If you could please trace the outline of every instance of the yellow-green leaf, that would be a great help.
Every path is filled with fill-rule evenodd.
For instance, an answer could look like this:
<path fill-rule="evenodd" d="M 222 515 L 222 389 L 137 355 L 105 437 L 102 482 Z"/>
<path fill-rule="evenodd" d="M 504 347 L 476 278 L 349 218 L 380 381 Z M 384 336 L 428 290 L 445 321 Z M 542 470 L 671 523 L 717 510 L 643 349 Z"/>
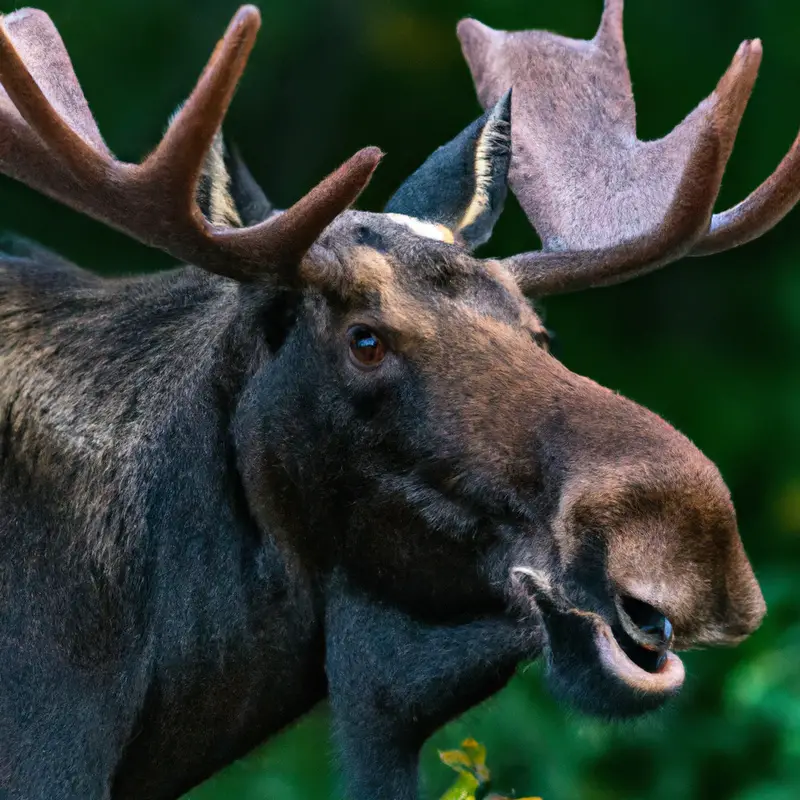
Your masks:
<path fill-rule="evenodd" d="M 489 786 L 490 772 L 486 765 L 486 748 L 473 739 L 466 739 L 461 744 L 461 748 L 456 750 L 439 751 L 439 757 L 442 762 L 455 771 L 459 773 L 459 777 L 439 800 L 479 800 L 484 797 Z M 512 800 L 493 794 L 486 800 Z M 518 800 L 541 800 L 541 798 L 527 797 Z"/>

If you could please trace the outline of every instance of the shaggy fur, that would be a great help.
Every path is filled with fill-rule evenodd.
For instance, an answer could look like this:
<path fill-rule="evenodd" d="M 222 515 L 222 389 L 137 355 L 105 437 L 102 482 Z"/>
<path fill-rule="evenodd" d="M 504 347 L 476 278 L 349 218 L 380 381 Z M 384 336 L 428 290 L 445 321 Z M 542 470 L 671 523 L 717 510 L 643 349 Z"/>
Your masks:
<path fill-rule="evenodd" d="M 673 619 L 681 646 L 741 636 L 758 625 L 764 606 L 741 547 L 728 495 L 714 467 L 685 439 L 651 413 L 569 372 L 546 352 L 543 326 L 505 273 L 472 259 L 458 247 L 426 239 L 383 215 L 349 212 L 321 238 L 314 257 L 347 265 L 336 286 L 283 293 L 229 282 L 191 268 L 134 280 L 104 282 L 39 251 L 3 259 L 0 274 L 0 576 L 4 606 L 0 643 L 0 783 L 20 798 L 173 798 L 288 723 L 329 693 L 351 798 L 415 798 L 417 749 L 436 727 L 505 684 L 518 662 L 547 652 L 554 687 L 587 710 L 612 715 L 635 713 L 664 701 L 633 691 L 598 667 L 591 646 L 567 610 L 577 606 L 614 620 L 615 593 L 648 597 Z M 375 373 L 362 373 L 347 360 L 347 331 L 355 322 L 371 324 L 392 346 L 387 362 Z M 548 591 L 524 592 L 510 574 L 521 563 L 547 576 Z M 585 548 L 597 544 L 599 569 L 586 569 Z"/>
<path fill-rule="evenodd" d="M 656 708 L 678 690 L 683 673 L 673 648 L 738 641 L 757 627 L 766 609 L 741 543 L 728 491 L 715 467 L 688 440 L 652 413 L 568 370 L 548 352 L 548 334 L 519 287 L 531 284 L 531 256 L 503 262 L 475 259 L 469 250 L 487 239 L 503 205 L 509 161 L 509 95 L 437 153 L 399 189 L 385 214 L 343 211 L 358 195 L 381 157 L 374 148 L 359 153 L 285 213 L 275 214 L 242 162 L 227 150 L 217 128 L 258 28 L 258 13 L 246 6 L 235 18 L 199 86 L 153 155 L 135 168 L 113 161 L 93 123 L 54 25 L 40 12 L 20 11 L 0 23 L 5 93 L 0 92 L 0 169 L 216 274 L 188 266 L 157 276 L 104 281 L 31 244 L 19 243 L 0 260 L 0 788 L 16 800 L 172 800 L 329 697 L 350 800 L 415 800 L 419 746 L 437 727 L 504 686 L 519 662 L 544 656 L 551 688 L 567 702 L 594 715 L 625 717 Z M 664 668 L 647 661 L 626 602 L 675 627 Z M 714 171 L 682 211 L 691 234 L 702 221 Z M 549 252 L 549 267 L 580 265 L 579 283 L 592 273 L 593 255 Z M 609 0 L 603 36 L 616 31 L 618 0 Z M 385 357 L 370 365 L 358 359 L 361 340 Z M 594 43 L 579 49 L 591 64 L 610 54 Z M 584 242 L 580 218 L 564 234 Z M 627 274 L 637 271 L 634 242 Z"/>

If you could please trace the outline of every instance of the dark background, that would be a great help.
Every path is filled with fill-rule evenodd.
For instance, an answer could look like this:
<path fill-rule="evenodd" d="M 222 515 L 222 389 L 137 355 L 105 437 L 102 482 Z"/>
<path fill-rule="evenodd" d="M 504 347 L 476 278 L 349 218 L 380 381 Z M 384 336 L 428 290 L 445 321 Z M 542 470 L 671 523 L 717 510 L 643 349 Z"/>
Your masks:
<path fill-rule="evenodd" d="M 742 533 L 771 610 L 762 630 L 737 650 L 692 654 L 687 658 L 688 682 L 680 700 L 654 718 L 631 725 L 609 727 L 561 710 L 541 689 L 537 666 L 522 675 L 505 691 L 438 734 L 424 753 L 428 797 L 441 793 L 452 775 L 436 762 L 435 747 L 453 747 L 467 734 L 486 742 L 498 791 L 543 795 L 544 800 L 647 798 L 782 800 L 800 797 L 800 379 L 795 348 L 800 347 L 800 212 L 796 210 L 766 238 L 732 253 L 685 262 L 619 287 L 553 299 L 546 304 L 547 322 L 558 334 L 565 364 L 651 407 L 689 435 L 721 467 L 738 507 Z M 270 196 L 280 207 L 290 203 L 359 147 L 376 143 L 388 153 L 360 205 L 377 211 L 408 173 L 480 113 L 453 29 L 468 14 L 498 28 L 544 27 L 575 37 L 592 37 L 601 12 L 601 0 L 264 0 L 264 28 L 226 125 Z M 765 47 L 764 64 L 722 188 L 720 207 L 736 203 L 769 174 L 791 144 L 800 121 L 800 4 L 795 0 L 629 0 L 625 21 L 642 138 L 661 137 L 713 88 L 743 38 L 761 36 Z M 154 146 L 171 111 L 183 100 L 237 5 L 232 0 L 39 0 L 59 26 L 105 138 L 120 157 L 137 160 Z M 194 800 L 305 800 L 337 797 L 325 712 L 320 711 L 193 794 Z M 0 183 L 0 226 L 36 239 L 90 268 L 109 274 L 166 267 L 171 261 L 3 179 Z M 485 255 L 506 255 L 538 244 L 516 203 L 511 202 Z"/>

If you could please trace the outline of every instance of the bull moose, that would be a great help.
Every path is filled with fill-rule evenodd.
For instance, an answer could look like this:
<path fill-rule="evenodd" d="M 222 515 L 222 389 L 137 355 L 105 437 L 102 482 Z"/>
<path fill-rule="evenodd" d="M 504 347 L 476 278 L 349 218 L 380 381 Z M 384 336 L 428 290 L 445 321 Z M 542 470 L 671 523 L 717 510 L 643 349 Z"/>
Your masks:
<path fill-rule="evenodd" d="M 504 686 L 521 661 L 545 658 L 550 686 L 563 700 L 588 713 L 621 718 L 654 709 L 680 690 L 685 672 L 676 650 L 737 642 L 758 628 L 766 607 L 741 543 L 730 495 L 716 467 L 685 437 L 646 409 L 568 370 L 548 352 L 548 334 L 528 299 L 622 281 L 681 258 L 725 250 L 758 237 L 785 215 L 800 197 L 800 139 L 771 178 L 735 209 L 711 214 L 762 53 L 759 41 L 744 42 L 715 91 L 663 140 L 639 142 L 622 33 L 622 0 L 606 0 L 601 26 L 591 42 L 536 31 L 505 33 L 465 19 L 457 30 L 485 112 L 409 177 L 380 213 L 349 210 L 382 158 L 378 148 L 364 148 L 287 210 L 275 210 L 220 130 L 261 21 L 255 7 L 240 8 L 193 91 L 153 152 L 138 166 L 116 160 L 101 137 L 54 25 L 44 12 L 28 9 L 4 16 L 0 28 L 0 171 L 187 264 L 157 275 L 104 280 L 29 242 L 19 241 L 0 260 L 0 787 L 23 800 L 156 800 L 176 797 L 328 697 L 351 800 L 416 798 L 418 750 L 434 729 Z M 474 257 L 501 212 L 509 185 L 544 243 L 542 249 L 498 260 Z"/>

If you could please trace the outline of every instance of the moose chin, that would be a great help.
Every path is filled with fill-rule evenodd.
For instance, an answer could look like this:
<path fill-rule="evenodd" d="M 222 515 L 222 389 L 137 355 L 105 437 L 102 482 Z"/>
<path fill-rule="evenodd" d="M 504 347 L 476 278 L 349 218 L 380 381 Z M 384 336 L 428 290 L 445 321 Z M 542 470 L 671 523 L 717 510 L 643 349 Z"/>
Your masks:
<path fill-rule="evenodd" d="M 588 713 L 621 718 L 654 709 L 681 690 L 683 649 L 738 642 L 758 628 L 766 607 L 741 543 L 731 498 L 718 470 L 689 440 L 653 413 L 569 370 L 549 353 L 549 336 L 530 300 L 629 279 L 683 257 L 721 251 L 757 238 L 784 217 L 800 196 L 800 139 L 772 177 L 734 210 L 711 214 L 762 53 L 759 41 L 744 42 L 717 88 L 671 134 L 656 142 L 639 142 L 622 34 L 622 1 L 608 0 L 599 30 L 590 42 L 534 31 L 506 34 L 466 19 L 458 31 L 485 112 L 408 177 L 380 213 L 350 210 L 382 158 L 378 148 L 364 148 L 287 210 L 275 210 L 220 129 L 260 23 L 257 9 L 242 7 L 156 150 L 139 165 L 116 160 L 97 129 L 56 28 L 45 13 L 27 8 L 0 19 L 0 171 L 187 264 L 158 275 L 104 281 L 29 242 L 17 241 L 0 262 L 0 784 L 19 800 L 166 800 L 178 796 L 328 698 L 349 798 L 416 799 L 418 749 L 437 728 L 502 687 L 522 661 L 542 657 L 553 692 Z M 475 257 L 500 214 L 510 186 L 543 242 L 543 249 L 498 260 Z"/>

